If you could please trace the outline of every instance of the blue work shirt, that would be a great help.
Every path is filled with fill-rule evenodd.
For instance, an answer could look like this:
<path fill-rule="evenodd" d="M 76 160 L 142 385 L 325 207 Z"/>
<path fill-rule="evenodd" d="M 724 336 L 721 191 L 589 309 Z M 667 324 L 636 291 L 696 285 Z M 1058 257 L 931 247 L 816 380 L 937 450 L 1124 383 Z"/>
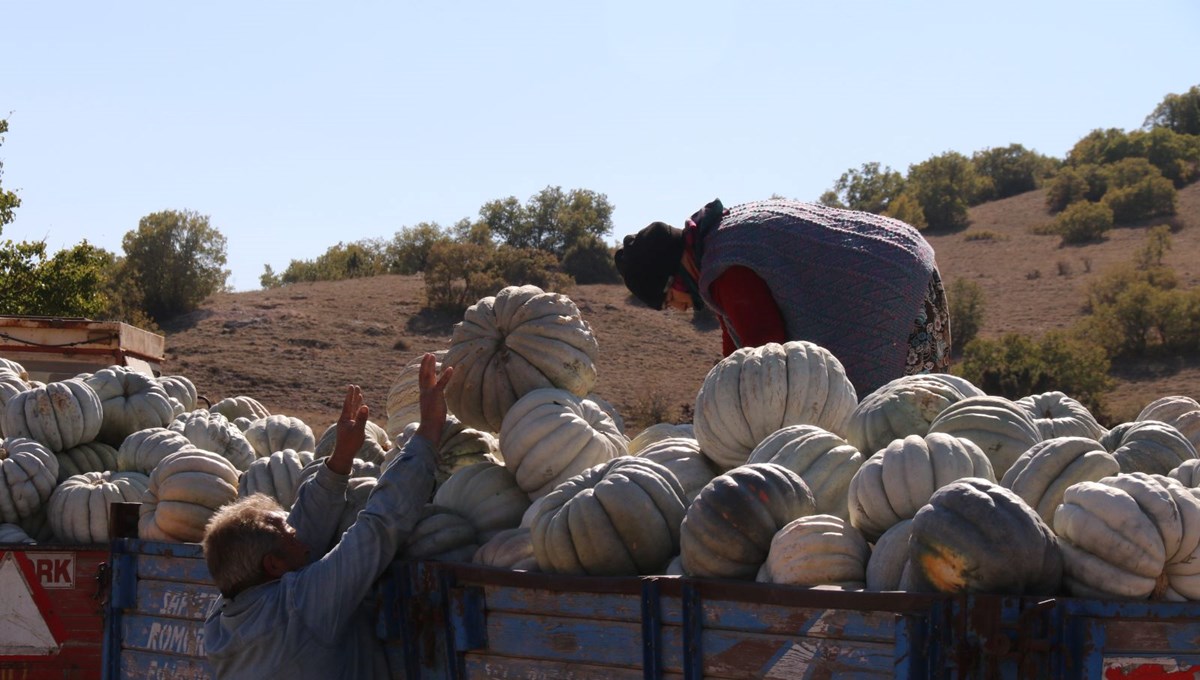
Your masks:
<path fill-rule="evenodd" d="M 425 438 L 413 436 L 393 465 L 383 474 L 356 521 L 334 546 L 339 518 L 346 503 L 345 493 L 349 476 L 336 474 L 323 464 L 316 475 L 303 484 L 287 520 L 317 560 L 276 580 L 251 587 L 231 598 L 219 597 L 208 614 L 204 631 L 207 656 L 217 676 L 223 680 L 281 678 L 348 679 L 389 678 L 389 669 L 382 640 L 375 634 L 376 610 L 367 599 L 375 582 L 403 547 L 434 487 L 435 450 Z"/>

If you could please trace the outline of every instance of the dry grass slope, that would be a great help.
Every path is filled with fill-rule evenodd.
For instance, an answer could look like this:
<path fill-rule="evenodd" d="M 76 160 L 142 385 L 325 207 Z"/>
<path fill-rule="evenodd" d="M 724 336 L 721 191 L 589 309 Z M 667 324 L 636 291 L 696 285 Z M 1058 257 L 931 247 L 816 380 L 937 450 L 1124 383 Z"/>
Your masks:
<path fill-rule="evenodd" d="M 319 432 L 335 421 L 344 384 L 352 382 L 362 385 L 377 423 L 385 423 L 383 408 L 388 391 L 400 368 L 423 352 L 447 348 L 455 319 L 422 313 L 424 289 L 419 277 L 385 276 L 368 279 L 293 285 L 280 289 L 215 295 L 199 311 L 166 325 L 168 353 L 166 372 L 187 375 L 210 400 L 242 394 L 256 397 L 274 412 L 300 417 Z M 1010 331 L 1036 335 L 1053 328 L 1066 328 L 1079 317 L 1084 286 L 1128 258 L 1142 243 L 1146 227 L 1115 229 L 1103 244 L 1060 248 L 1057 237 L 1033 235 L 1030 228 L 1050 218 L 1039 190 L 972 209 L 972 226 L 961 233 L 929 234 L 946 282 L 966 276 L 982 284 L 987 304 L 982 334 L 990 338 Z M 631 433 L 649 424 L 653 415 L 677 422 L 687 418 L 705 374 L 720 357 L 720 333 L 713 323 L 694 323 L 690 315 L 659 313 L 633 303 L 621 285 L 589 285 L 566 290 L 593 328 L 600 344 L 598 395 L 613 403 L 625 416 Z M 1109 400 L 1110 413 L 1129 418 L 1153 398 L 1170 394 L 1200 395 L 1200 363 L 1176 358 L 1116 366 L 1118 386 Z M 1174 236 L 1174 247 L 1167 259 L 1185 286 L 1195 286 L 1200 273 L 1200 187 L 1198 183 L 1180 193 L 1180 215 L 1185 228 Z"/>

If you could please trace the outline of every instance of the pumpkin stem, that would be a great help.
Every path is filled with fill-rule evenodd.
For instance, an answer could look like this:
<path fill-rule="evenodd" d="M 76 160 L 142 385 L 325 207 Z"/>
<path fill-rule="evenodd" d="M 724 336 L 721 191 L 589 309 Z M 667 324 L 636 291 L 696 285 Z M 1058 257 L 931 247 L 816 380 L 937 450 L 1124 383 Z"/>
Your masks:
<path fill-rule="evenodd" d="M 1154 588 L 1150 596 L 1150 600 L 1162 600 L 1169 587 L 1169 580 L 1165 570 L 1156 579 Z"/>

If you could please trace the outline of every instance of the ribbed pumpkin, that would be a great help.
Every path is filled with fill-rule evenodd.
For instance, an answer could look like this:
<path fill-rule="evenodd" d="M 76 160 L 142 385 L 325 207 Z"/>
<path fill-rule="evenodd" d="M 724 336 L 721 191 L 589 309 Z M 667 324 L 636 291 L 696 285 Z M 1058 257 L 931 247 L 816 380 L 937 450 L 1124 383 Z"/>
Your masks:
<path fill-rule="evenodd" d="M 849 516 L 851 524 L 861 531 L 869 541 L 873 541 L 898 522 L 915 516 L 937 490 L 950 483 L 963 478 L 979 477 L 995 481 L 989 460 L 974 442 L 941 433 L 932 433 L 923 437 L 912 435 L 896 440 L 866 460 L 852 478 L 848 492 Z"/>
<path fill-rule="evenodd" d="M 231 422 L 239 418 L 246 418 L 252 421 L 271 415 L 268 409 L 258 400 L 249 396 L 240 395 L 221 399 L 210 407 L 209 411 L 223 415 Z"/>
<path fill-rule="evenodd" d="M 910 571 L 908 560 L 908 545 L 912 530 L 912 519 L 906 519 L 894 525 L 881 535 L 873 545 L 867 565 L 865 576 L 866 581 L 865 586 L 867 590 L 877 592 L 902 590 L 902 585 L 905 581 L 905 573 Z"/>
<path fill-rule="evenodd" d="M 95 440 L 100 431 L 103 415 L 100 401 L 94 390 L 82 381 L 71 379 L 51 383 L 15 394 L 8 401 L 5 408 L 3 429 L 6 436 L 34 439 L 53 451 L 58 452 Z"/>
<path fill-rule="evenodd" d="M 1134 420 L 1139 421 L 1145 421 L 1149 420 L 1163 422 L 1176 428 L 1192 443 L 1194 447 L 1200 450 L 1200 403 L 1190 397 L 1178 395 L 1159 398 L 1153 401 L 1144 408 Z"/>
<path fill-rule="evenodd" d="M 117 471 L 117 450 L 106 444 L 99 442 L 84 443 L 56 455 L 59 463 L 59 470 L 57 480 L 60 484 L 69 477 L 87 472 Z"/>
<path fill-rule="evenodd" d="M 1 365 L 0 366 L 0 437 L 4 436 L 4 416 L 7 404 L 10 399 L 20 393 L 28 390 L 32 387 L 14 371 Z"/>
<path fill-rule="evenodd" d="M 380 466 L 384 462 L 386 453 L 392 445 L 385 429 L 368 420 L 366 428 L 366 437 L 364 443 L 354 457 Z M 318 459 L 327 457 L 334 452 L 336 445 L 336 423 L 327 427 L 317 442 L 313 457 Z"/>
<path fill-rule="evenodd" d="M 1012 595 L 1051 595 L 1057 593 L 1063 578 L 1063 556 L 1053 532 L 1028 505 L 1012 492 L 987 479 L 969 478 L 958 480 L 940 488 L 914 517 L 909 544 L 909 561 L 914 590 L 921 592 L 963 593 L 967 592 Z"/>
<path fill-rule="evenodd" d="M 19 525 L 10 523 L 0 523 L 0 545 L 21 544 L 34 544 L 37 542 L 27 534 Z"/>
<path fill-rule="evenodd" d="M 611 576 L 658 573 L 678 550 L 680 526 L 686 509 L 682 488 L 672 473 L 659 464 L 637 457 L 621 456 L 572 477 L 551 492 L 533 520 L 532 529 L 533 550 L 540 568 L 544 572 Z"/>
<path fill-rule="evenodd" d="M 1191 488 L 1200 488 L 1200 459 L 1190 459 L 1182 463 L 1174 469 L 1167 476 L 1178 481 L 1186 487 Z"/>
<path fill-rule="evenodd" d="M 471 560 L 473 563 L 489 566 L 522 571 L 540 571 L 533 551 L 531 530 L 525 526 L 500 531 L 478 548 Z"/>
<path fill-rule="evenodd" d="M 772 539 L 779 530 L 795 519 L 815 513 L 815 500 L 800 476 L 774 462 L 741 465 L 713 479 L 688 507 L 680 529 L 680 555 L 684 572 L 691 576 L 753 580 L 767 557 Z"/>
<path fill-rule="evenodd" d="M 176 415 L 194 410 L 198 397 L 197 389 L 190 379 L 182 375 L 171 375 L 158 377 L 159 384 L 163 387 L 172 403 Z"/>
<path fill-rule="evenodd" d="M 316 448 L 316 442 L 312 429 L 299 418 L 276 414 L 255 420 L 243 433 L 258 457 L 263 457 L 279 451 L 287 450 L 314 452 Z"/>
<path fill-rule="evenodd" d="M 54 540 L 53 532 L 48 519 L 47 506 L 44 502 L 33 515 L 21 519 L 17 524 L 30 538 L 37 542 L 49 542 Z"/>
<path fill-rule="evenodd" d="M 448 416 L 443 428 L 441 441 L 438 445 L 438 461 L 435 477 L 436 484 L 441 485 L 450 476 L 459 470 L 483 462 L 503 464 L 498 438 L 490 433 L 467 427 L 455 417 Z M 398 456 L 419 427 L 419 423 L 414 422 L 407 425 L 399 434 L 392 446 L 385 454 L 382 466 L 385 470 Z"/>
<path fill-rule="evenodd" d="M 1042 439 L 1040 431 L 1027 412 L 1012 401 L 1001 396 L 984 396 L 966 397 L 948 406 L 930 423 L 929 433 L 939 432 L 971 440 L 983 451 L 990 461 L 995 477 L 1000 478 L 1019 456 Z"/>
<path fill-rule="evenodd" d="M 1026 411 L 1032 418 L 1041 433 L 1043 439 L 1072 436 L 1100 439 L 1107 431 L 1083 404 L 1059 391 L 1051 391 L 1021 398 L 1014 403 Z"/>
<path fill-rule="evenodd" d="M 0 441 L 0 521 L 8 523 L 18 523 L 22 520 L 30 517 L 43 507 L 56 485 L 59 465 L 56 456 L 40 442 L 22 437 L 8 437 Z"/>
<path fill-rule="evenodd" d="M 1187 438 L 1174 427 L 1165 423 L 1147 420 L 1126 422 L 1112 428 L 1099 442 L 1114 455 L 1124 473 L 1140 472 L 1165 475 L 1184 462 L 1198 457 L 1196 449 Z"/>
<path fill-rule="evenodd" d="M 657 423 L 646 428 L 630 440 L 627 450 L 629 455 L 637 455 L 648 446 L 658 441 L 674 438 L 685 438 L 694 439 L 694 426 L 690 423 L 683 424 Z"/>
<path fill-rule="evenodd" d="M 864 461 L 863 454 L 839 436 L 815 425 L 792 425 L 780 429 L 766 438 L 751 452 L 748 463 L 774 463 L 782 465 L 799 475 L 805 482 L 815 499 L 817 513 L 833 515 L 843 519 L 848 519 L 848 491 L 851 480 Z"/>
<path fill-rule="evenodd" d="M 350 475 L 351 479 L 363 477 L 379 478 L 381 474 L 381 469 L 379 465 L 355 458 L 352 462 Z M 326 458 L 314 458 L 302 468 L 296 486 L 298 491 L 300 485 L 317 474 L 320 467 L 326 465 Z"/>
<path fill-rule="evenodd" d="M 746 462 L 750 453 L 763 439 L 783 427 L 795 424 L 813 424 L 835 433 L 845 432 L 848 418 L 857 404 L 857 396 L 841 364 L 828 350 L 806 340 L 738 349 L 714 366 L 707 374 L 696 399 L 694 410 L 695 435 L 704 454 L 712 460 L 719 470 L 728 470 Z"/>
<path fill-rule="evenodd" d="M 48 501 L 47 516 L 54 534 L 59 541 L 71 544 L 106 544 L 109 540 L 109 505 L 113 502 L 142 502 L 147 494 L 149 482 L 148 476 L 137 472 L 88 472 L 68 478 L 55 489 Z"/>
<path fill-rule="evenodd" d="M 210 451 L 194 448 L 173 453 L 161 460 L 151 473 L 147 494 L 140 509 L 139 526 L 139 537 L 145 540 L 180 542 L 198 542 L 202 539 L 206 523 L 220 507 L 237 499 L 238 471 L 228 459 Z"/>
<path fill-rule="evenodd" d="M 167 426 L 170 430 L 181 433 L 198 448 L 219 454 L 229 460 L 237 470 L 245 470 L 257 457 L 253 447 L 241 431 L 220 413 L 199 409 L 179 416 Z"/>
<path fill-rule="evenodd" d="M 0 370 L 5 370 L 13 372 L 17 377 L 24 381 L 28 381 L 29 377 L 27 372 L 23 365 L 13 360 L 2 357 L 0 357 Z"/>
<path fill-rule="evenodd" d="M 167 426 L 171 422 L 175 412 L 166 391 L 156 378 L 122 366 L 112 366 L 95 373 L 85 381 L 96 393 L 102 405 L 102 426 L 96 438 L 115 447 L 120 445 L 129 434 L 146 428 Z"/>
<path fill-rule="evenodd" d="M 717 474 L 709 459 L 701 453 L 698 442 L 694 439 L 686 437 L 660 439 L 642 449 L 636 456 L 661 464 L 673 473 L 684 491 L 685 502 L 690 503 L 699 493 Z"/>
<path fill-rule="evenodd" d="M 772 539 L 767 557 L 756 578 L 757 582 L 803 586 L 834 585 L 863 588 L 866 578 L 866 568 L 871 549 L 861 534 L 841 518 L 831 515 L 819 514 L 799 518 L 785 525 Z"/>
<path fill-rule="evenodd" d="M 452 474 L 437 490 L 433 499 L 434 505 L 447 508 L 466 518 L 474 527 L 479 543 L 487 542 L 500 531 L 517 527 L 530 504 L 528 496 L 521 490 L 512 474 L 502 465 L 490 462 L 480 462 L 460 469 Z"/>
<path fill-rule="evenodd" d="M 397 440 L 408 424 L 420 421 L 419 393 L 419 370 L 424 355 L 422 354 L 405 365 L 400 371 L 390 389 L 385 401 L 386 425 L 385 429 L 389 438 Z M 435 370 L 440 375 L 442 368 L 442 361 L 447 350 L 440 350 L 433 353 L 437 360 Z"/>
<path fill-rule="evenodd" d="M 263 493 L 277 500 L 284 509 L 291 508 L 295 501 L 301 477 L 301 472 L 313 459 L 313 452 L 284 449 L 257 459 L 239 476 L 238 489 L 238 497 L 247 497 L 256 493 Z"/>
<path fill-rule="evenodd" d="M 623 418 L 615 406 L 595 393 L 589 393 L 585 398 L 594 403 L 612 419 L 617 429 L 622 435 L 626 435 L 626 426 Z"/>
<path fill-rule="evenodd" d="M 456 368 L 444 392 L 449 410 L 470 427 L 491 432 L 499 431 L 507 412 L 518 400 L 531 391 L 543 388 L 560 388 L 580 397 L 588 395 L 596 381 L 595 360 L 598 354 L 598 345 L 590 327 L 581 317 L 578 308 L 567 296 L 544 291 L 534 285 L 505 287 L 495 297 L 486 297 L 467 309 L 463 321 L 455 326 L 450 347 L 443 362 Z"/>
<path fill-rule="evenodd" d="M 1065 562 L 1065 581 L 1071 593 L 1083 597 L 1172 599 L 1200 599 L 1200 500 L 1192 491 L 1168 477 L 1133 473 L 1108 477 L 1097 482 L 1083 482 L 1068 488 L 1054 518 L 1054 528 L 1062 543 Z"/>
<path fill-rule="evenodd" d="M 116 459 L 116 470 L 141 472 L 148 475 L 161 460 L 171 454 L 183 450 L 197 448 L 182 432 L 159 427 L 142 430 L 129 435 L 118 448 Z"/>
<path fill-rule="evenodd" d="M 547 494 L 559 484 L 594 466 L 626 454 L 627 439 L 619 432 L 610 417 L 593 402 L 580 398 L 565 390 L 553 388 L 532 390 L 510 407 L 500 429 L 499 443 L 505 465 L 514 475 L 519 486 L 533 499 Z"/>
<path fill-rule="evenodd" d="M 868 457 L 889 445 L 893 440 L 912 435 L 923 436 L 928 433 L 930 425 L 938 415 L 950 405 L 968 397 L 985 395 L 968 381 L 949 374 L 914 374 L 900 377 L 880 387 L 862 399 L 850 416 L 845 436 L 846 440 Z"/>
<path fill-rule="evenodd" d="M 416 524 L 403 550 L 404 558 L 411 560 L 424 560 L 462 562 L 469 562 L 479 547 L 476 538 L 474 529 L 469 521 L 448 509 L 429 504 L 424 507 L 422 517 Z"/>
<path fill-rule="evenodd" d="M 1001 479 L 1001 485 L 1011 490 L 1024 500 L 1048 525 L 1052 524 L 1055 511 L 1061 502 L 1065 490 L 1076 483 L 1087 481 L 1096 481 L 1118 473 L 1120 469 L 1117 460 L 1096 441 L 1086 437 L 1056 437 L 1036 444 L 1020 457 Z"/>

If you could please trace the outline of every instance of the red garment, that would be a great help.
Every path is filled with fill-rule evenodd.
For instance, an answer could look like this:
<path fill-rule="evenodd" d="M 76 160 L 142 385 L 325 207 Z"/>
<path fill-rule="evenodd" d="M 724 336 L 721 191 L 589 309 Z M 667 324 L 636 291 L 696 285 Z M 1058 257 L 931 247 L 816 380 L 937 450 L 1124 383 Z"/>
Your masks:
<path fill-rule="evenodd" d="M 710 285 L 709 294 L 722 311 L 723 315 L 717 315 L 721 322 L 723 351 L 726 357 L 739 348 L 725 324 L 729 321 L 742 347 L 756 347 L 770 342 L 783 343 L 787 341 L 786 330 L 782 315 L 765 281 L 746 266 L 730 266 Z"/>

